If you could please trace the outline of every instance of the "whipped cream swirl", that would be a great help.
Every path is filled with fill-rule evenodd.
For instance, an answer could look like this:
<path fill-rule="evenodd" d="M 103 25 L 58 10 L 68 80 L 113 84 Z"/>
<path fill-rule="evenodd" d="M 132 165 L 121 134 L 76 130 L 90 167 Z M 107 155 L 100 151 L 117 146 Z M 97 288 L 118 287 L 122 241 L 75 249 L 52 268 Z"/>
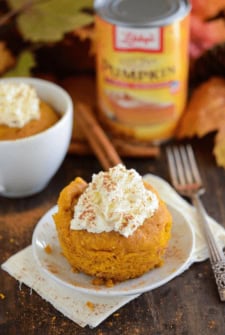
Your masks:
<path fill-rule="evenodd" d="M 36 92 L 34 88 L 24 83 L 8 83 L 0 83 L 0 124 L 2 124 L 11 127 L 16 127 L 21 128 L 31 120 L 40 118 L 39 99 Z"/>
<path fill-rule="evenodd" d="M 134 233 L 136 229 L 142 225 L 147 218 L 153 216 L 159 205 L 159 202 L 156 194 L 145 188 L 142 178 L 134 169 L 127 169 L 121 164 L 117 165 L 106 172 L 101 172 L 92 176 L 92 181 L 80 197 L 74 209 L 74 216 L 71 222 L 71 229 L 78 230 L 87 230 L 88 232 L 97 233 L 115 231 L 126 237 L 128 237 Z"/>

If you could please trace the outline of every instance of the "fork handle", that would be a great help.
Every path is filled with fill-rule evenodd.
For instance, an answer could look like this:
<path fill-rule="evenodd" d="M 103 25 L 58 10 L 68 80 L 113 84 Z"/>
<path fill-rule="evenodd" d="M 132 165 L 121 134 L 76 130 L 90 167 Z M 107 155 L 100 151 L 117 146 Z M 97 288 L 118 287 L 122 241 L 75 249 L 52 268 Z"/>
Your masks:
<path fill-rule="evenodd" d="M 210 260 L 212 267 L 218 290 L 218 291 L 221 301 L 225 301 L 225 257 L 222 251 L 217 244 L 215 239 L 210 229 L 209 225 L 206 211 L 199 196 L 199 194 L 195 194 L 192 198 L 193 203 L 197 211 L 202 227 L 206 241 L 207 241 L 210 258 Z"/>

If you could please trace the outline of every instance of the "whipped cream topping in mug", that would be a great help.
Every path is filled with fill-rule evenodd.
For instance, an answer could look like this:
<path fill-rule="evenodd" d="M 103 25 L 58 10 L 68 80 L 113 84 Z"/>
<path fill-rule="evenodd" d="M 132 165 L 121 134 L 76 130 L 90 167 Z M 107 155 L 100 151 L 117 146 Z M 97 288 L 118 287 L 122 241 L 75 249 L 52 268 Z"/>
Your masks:
<path fill-rule="evenodd" d="M 0 124 L 2 124 L 11 127 L 16 127 L 21 128 L 31 120 L 40 118 L 40 112 L 39 105 L 40 101 L 34 88 L 29 85 L 22 83 L 0 83 Z"/>

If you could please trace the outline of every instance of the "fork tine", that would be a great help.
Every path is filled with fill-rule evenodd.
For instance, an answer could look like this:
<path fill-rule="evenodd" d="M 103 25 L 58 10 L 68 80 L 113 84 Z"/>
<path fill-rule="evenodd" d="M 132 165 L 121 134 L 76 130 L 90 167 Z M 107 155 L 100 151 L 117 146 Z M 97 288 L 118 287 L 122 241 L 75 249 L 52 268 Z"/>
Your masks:
<path fill-rule="evenodd" d="M 174 186 L 181 195 L 186 196 L 192 199 L 192 202 L 196 208 L 208 246 L 212 267 L 216 281 L 221 301 L 225 301 L 225 257 L 222 251 L 218 245 L 214 237 L 208 224 L 207 214 L 200 199 L 200 195 L 204 190 L 196 160 L 191 145 L 178 147 L 167 147 L 166 151 L 171 179 Z"/>
<path fill-rule="evenodd" d="M 167 154 L 169 165 L 170 173 L 172 181 L 183 185 L 188 182 L 189 183 L 197 183 L 202 184 L 202 182 L 201 177 L 199 172 L 194 154 L 191 145 L 185 145 L 187 146 L 173 147 L 169 147 L 165 150 L 167 150 Z"/>
<path fill-rule="evenodd" d="M 169 171 L 171 178 L 172 182 L 174 185 L 178 185 L 179 181 L 178 182 L 177 175 L 176 170 L 177 170 L 174 157 L 172 148 L 171 147 L 167 147 L 166 149 L 168 162 L 169 166 Z"/>
<path fill-rule="evenodd" d="M 184 185 L 185 183 L 185 175 L 182 161 L 180 153 L 178 148 L 176 147 L 174 147 L 173 150 L 174 158 L 176 166 L 178 178 L 180 184 Z"/>
<path fill-rule="evenodd" d="M 184 163 L 186 163 L 187 159 L 183 162 L 183 158 L 179 148 L 175 147 L 167 147 L 167 156 L 169 164 L 169 168 L 171 177 L 173 183 L 176 183 L 176 185 L 185 185 L 186 181 L 186 175 L 184 167 L 185 167 Z"/>
<path fill-rule="evenodd" d="M 183 166 L 185 177 L 188 183 L 192 183 L 194 182 L 193 178 L 192 169 L 190 163 L 189 156 L 187 151 L 187 147 L 185 146 L 180 146 L 180 153 L 183 165 Z"/>
<path fill-rule="evenodd" d="M 201 183 L 202 185 L 202 180 L 200 175 L 199 170 L 197 166 L 197 164 L 192 147 L 190 146 L 192 145 L 187 145 L 187 151 L 188 157 L 192 171 L 193 176 L 194 176 L 197 183 Z"/>

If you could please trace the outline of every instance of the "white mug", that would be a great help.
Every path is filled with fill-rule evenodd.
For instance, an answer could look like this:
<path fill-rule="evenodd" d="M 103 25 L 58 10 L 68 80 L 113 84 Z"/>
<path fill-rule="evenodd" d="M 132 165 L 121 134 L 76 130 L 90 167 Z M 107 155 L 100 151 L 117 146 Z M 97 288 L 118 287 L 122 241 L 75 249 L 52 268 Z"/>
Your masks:
<path fill-rule="evenodd" d="M 65 158 L 71 138 L 73 122 L 73 103 L 68 93 L 56 84 L 41 79 L 31 78 L 13 78 L 1 79 L 0 82 L 25 83 L 34 87 L 40 99 L 47 103 L 61 115 L 61 117 L 58 122 L 46 130 L 35 135 L 15 140 L 0 140 L 0 195 L 13 198 L 29 196 L 37 193 L 43 190 L 57 171 Z"/>

